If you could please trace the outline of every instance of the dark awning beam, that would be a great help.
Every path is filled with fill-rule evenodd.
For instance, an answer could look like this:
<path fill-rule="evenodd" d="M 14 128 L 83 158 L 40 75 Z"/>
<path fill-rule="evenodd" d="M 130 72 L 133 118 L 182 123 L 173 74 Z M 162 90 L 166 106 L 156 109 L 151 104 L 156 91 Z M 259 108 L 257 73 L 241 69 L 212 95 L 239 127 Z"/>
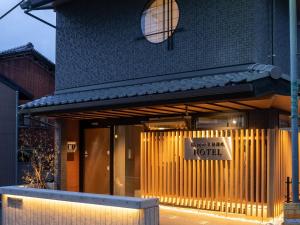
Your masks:
<path fill-rule="evenodd" d="M 224 109 L 232 110 L 237 111 L 235 110 L 240 110 L 240 109 L 228 106 L 225 106 L 221 104 L 217 103 L 209 103 L 210 105 L 223 108 Z"/>
<path fill-rule="evenodd" d="M 206 107 L 195 105 L 191 104 L 187 104 L 188 107 L 191 107 L 196 108 L 203 111 L 203 110 L 206 111 L 217 112 L 221 112 L 221 110 L 218 110 Z"/>
<path fill-rule="evenodd" d="M 29 16 L 30 16 L 35 19 L 55 29 L 56 29 L 56 26 L 42 19 L 37 16 L 34 15 L 30 13 L 32 11 L 30 10 L 25 10 L 24 13 Z"/>
<path fill-rule="evenodd" d="M 162 104 L 169 104 L 180 103 L 184 104 L 187 102 L 206 102 L 216 100 L 220 101 L 228 99 L 234 99 L 250 97 L 254 97 L 254 89 L 252 84 L 247 83 L 233 86 L 218 87 L 214 88 L 204 89 L 188 91 L 178 93 L 176 92 L 172 93 L 149 95 L 144 96 L 123 98 L 107 100 L 100 101 L 96 101 L 73 104 L 68 104 L 55 106 L 41 107 L 29 109 L 25 109 L 21 110 L 21 114 L 45 114 L 43 115 L 54 113 L 72 112 L 88 110 L 115 109 L 119 109 L 131 107 L 144 107 L 157 105 Z"/>
<path fill-rule="evenodd" d="M 53 9 L 57 6 L 64 3 L 71 1 L 72 0 L 26 0 L 21 4 L 22 9 L 27 10 L 44 10 Z"/>
<path fill-rule="evenodd" d="M 243 103 L 234 101 L 229 101 L 229 103 L 235 104 L 241 106 L 246 107 L 250 109 L 260 109 L 260 108 L 253 106 Z"/>

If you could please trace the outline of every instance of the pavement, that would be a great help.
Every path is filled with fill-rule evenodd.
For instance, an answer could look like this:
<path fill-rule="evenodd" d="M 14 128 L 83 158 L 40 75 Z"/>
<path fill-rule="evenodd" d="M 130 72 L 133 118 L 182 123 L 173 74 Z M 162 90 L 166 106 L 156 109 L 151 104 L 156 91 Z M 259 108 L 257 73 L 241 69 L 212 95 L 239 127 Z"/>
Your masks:
<path fill-rule="evenodd" d="M 200 211 L 196 210 L 172 208 L 170 207 L 161 206 L 160 209 L 160 225 L 253 225 L 257 224 L 272 225 L 281 225 L 281 221 L 272 221 L 268 223 L 261 223 L 258 221 L 245 221 L 234 219 L 234 220 L 226 218 L 219 217 L 205 214 L 205 212 Z M 1 221 L 1 208 L 0 211 L 0 225 L 2 224 Z"/>
<path fill-rule="evenodd" d="M 262 223 L 263 222 L 252 220 L 245 220 L 236 218 L 232 219 L 224 217 L 212 215 L 204 211 L 190 209 L 170 208 L 172 207 L 160 206 L 160 225 L 253 225 L 257 224 L 272 225 L 281 225 L 282 221 L 281 220 Z"/>

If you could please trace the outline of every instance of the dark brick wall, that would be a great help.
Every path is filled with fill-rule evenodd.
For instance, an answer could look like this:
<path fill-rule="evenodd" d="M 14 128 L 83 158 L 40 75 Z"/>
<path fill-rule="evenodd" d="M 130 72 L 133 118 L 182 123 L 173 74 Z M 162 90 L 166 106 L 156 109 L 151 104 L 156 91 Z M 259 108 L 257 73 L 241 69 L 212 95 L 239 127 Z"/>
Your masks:
<path fill-rule="evenodd" d="M 0 60 L 0 73 L 16 83 L 17 84 L 22 87 L 34 96 L 34 98 L 39 98 L 46 95 L 53 94 L 54 90 L 55 80 L 53 73 L 48 70 L 40 64 L 31 56 L 27 54 L 27 56 L 12 57 Z"/>
<path fill-rule="evenodd" d="M 176 33 L 174 50 L 168 52 L 166 42 L 161 44 L 151 44 L 144 39 L 136 40 L 142 36 L 140 25 L 140 18 L 144 7 L 148 0 L 140 0 L 122 1 L 118 0 L 104 1 L 91 0 L 88 4 L 82 0 L 76 0 L 57 9 L 57 68 L 56 90 L 64 89 L 153 76 L 160 76 L 172 73 L 178 74 L 188 71 L 195 71 L 208 68 L 220 67 L 257 62 L 264 63 L 271 63 L 271 29 L 269 28 L 271 19 L 270 0 L 177 0 L 180 10 L 180 18 L 179 27 L 184 31 Z"/>
<path fill-rule="evenodd" d="M 254 42 L 252 48 L 254 58 L 254 62 L 259 63 L 268 64 L 272 64 L 272 0 L 258 0 L 260 1 L 255 4 L 254 5 L 254 9 L 253 16 L 255 27 L 252 32 L 255 32 L 254 39 L 255 37 Z"/>
<path fill-rule="evenodd" d="M 273 63 L 281 68 L 284 72 L 288 74 L 290 70 L 289 67 L 289 53 L 290 55 L 289 48 L 289 2 L 285 0 L 277 0 L 275 1 L 274 10 L 274 25 L 273 23 L 274 29 L 274 52 Z"/>
<path fill-rule="evenodd" d="M 166 42 L 159 44 L 152 44 L 141 38 L 140 18 L 144 7 L 148 0 L 140 0 L 122 1 L 118 0 L 104 1 L 91 0 L 88 5 L 85 0 L 76 0 L 57 9 L 57 70 L 56 89 L 60 90 L 79 87 L 147 77 L 160 77 L 166 74 L 179 74 L 189 71 L 251 63 L 258 63 L 273 64 L 281 67 L 284 73 L 289 73 L 289 32 L 288 1 L 282 0 L 177 0 L 180 10 L 180 19 L 178 28 L 183 29 L 174 36 L 175 49 L 169 52 Z"/>

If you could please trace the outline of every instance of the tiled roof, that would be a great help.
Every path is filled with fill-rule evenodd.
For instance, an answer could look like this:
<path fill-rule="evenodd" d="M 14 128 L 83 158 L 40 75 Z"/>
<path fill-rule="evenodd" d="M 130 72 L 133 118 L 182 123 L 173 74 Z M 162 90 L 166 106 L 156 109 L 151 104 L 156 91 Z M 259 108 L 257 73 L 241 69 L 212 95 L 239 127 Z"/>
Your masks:
<path fill-rule="evenodd" d="M 34 48 L 33 44 L 29 42 L 30 43 L 25 44 L 27 45 L 20 46 L 13 48 L 3 51 L 0 52 L 0 55 L 9 55 L 18 53 L 27 52 L 33 50 Z"/>
<path fill-rule="evenodd" d="M 35 49 L 33 44 L 29 42 L 25 45 L 17 47 L 3 51 L 0 51 L 0 60 L 1 58 L 17 56 L 21 55 L 30 54 L 31 54 L 35 56 L 50 68 L 53 69 L 54 69 L 55 66 L 53 62 L 37 51 Z"/>
<path fill-rule="evenodd" d="M 136 96 L 142 96 L 169 93 L 188 91 L 216 87 L 221 87 L 250 82 L 264 78 L 269 77 L 273 79 L 289 79 L 284 76 L 279 68 L 271 65 L 255 64 L 249 66 L 246 71 L 218 74 L 213 75 L 179 79 L 156 82 L 126 86 L 107 88 L 84 91 L 75 92 L 59 94 L 44 97 L 23 105 L 19 108 L 26 109 L 49 106 L 54 106 L 77 103 L 106 100 L 135 97 Z"/>

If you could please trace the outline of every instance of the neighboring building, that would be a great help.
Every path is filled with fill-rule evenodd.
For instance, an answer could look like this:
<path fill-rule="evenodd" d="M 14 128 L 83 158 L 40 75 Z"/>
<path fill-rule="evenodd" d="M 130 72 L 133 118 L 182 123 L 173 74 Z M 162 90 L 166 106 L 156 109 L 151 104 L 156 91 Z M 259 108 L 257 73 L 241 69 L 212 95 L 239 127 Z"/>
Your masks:
<path fill-rule="evenodd" d="M 24 8 L 38 9 L 54 7 L 57 15 L 56 80 L 55 94 L 20 106 L 23 114 L 44 115 L 57 118 L 56 144 L 60 155 L 58 159 L 58 184 L 62 190 L 131 196 L 158 197 L 162 204 L 204 209 L 227 215 L 237 214 L 249 217 L 263 219 L 276 217 L 281 214 L 286 189 L 285 180 L 291 173 L 290 163 L 289 120 L 290 102 L 288 0 L 224 0 L 220 1 L 184 0 L 88 1 L 80 0 L 58 1 L 33 0 L 23 3 Z"/>
<path fill-rule="evenodd" d="M 0 97 L 1 101 L 0 114 L 0 155 L 1 159 L 0 168 L 0 186 L 13 185 L 17 183 L 17 134 L 18 136 L 17 127 L 17 118 L 19 102 L 27 100 L 32 100 L 32 95 L 22 88 L 15 83 L 0 74 Z"/>
<path fill-rule="evenodd" d="M 33 121 L 27 116 L 18 118 L 16 111 L 19 105 L 46 95 L 54 94 L 54 64 L 34 49 L 34 47 L 30 42 L 26 45 L 22 46 L 5 51 L 0 52 L 0 93 L 2 105 L 0 112 L 0 155 L 2 162 L 0 165 L 0 186 L 22 183 L 22 178 L 23 170 L 27 168 L 29 157 L 25 161 L 21 159 L 20 154 L 30 156 L 30 149 L 34 146 L 28 138 L 26 141 L 19 139 L 19 143 L 17 137 L 23 136 L 30 137 L 31 132 L 37 134 L 37 129 L 41 129 L 49 134 L 49 139 L 53 138 L 53 134 L 50 135 L 48 127 L 39 122 Z M 19 163 L 16 168 L 17 158 L 17 150 L 19 150 Z M 31 126 L 35 124 L 34 128 Z M 40 117 L 38 121 L 42 119 Z"/>

